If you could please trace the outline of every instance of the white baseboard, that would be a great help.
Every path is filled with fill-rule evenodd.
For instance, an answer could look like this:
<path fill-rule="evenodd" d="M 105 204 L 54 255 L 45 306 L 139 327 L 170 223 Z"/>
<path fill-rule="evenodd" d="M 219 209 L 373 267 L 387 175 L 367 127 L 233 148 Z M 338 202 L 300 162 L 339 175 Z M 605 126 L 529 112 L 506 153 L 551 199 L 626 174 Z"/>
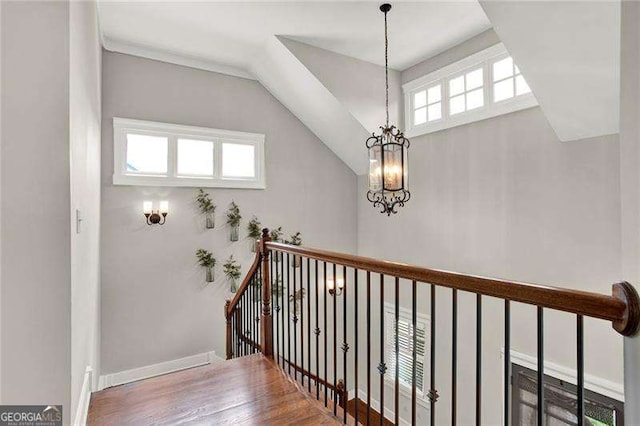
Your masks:
<path fill-rule="evenodd" d="M 93 370 L 90 366 L 86 366 L 85 372 L 82 386 L 73 423 L 74 426 L 85 426 L 86 424 L 87 418 L 92 387 Z"/>
<path fill-rule="evenodd" d="M 132 382 L 161 375 L 185 369 L 223 361 L 223 359 L 219 357 L 213 351 L 155 364 L 141 367 L 129 370 L 103 375 L 100 376 L 99 383 L 99 390 L 114 386 Z"/>
<path fill-rule="evenodd" d="M 384 417 L 391 422 L 394 422 L 395 418 L 395 412 L 385 404 Z M 379 401 L 371 397 L 370 401 L 371 407 L 379 413 L 380 411 L 380 405 Z M 358 398 L 364 401 L 367 401 L 367 394 L 363 390 L 359 389 L 357 395 L 358 393 Z M 399 422 L 401 426 L 411 426 L 411 422 L 399 417 L 400 422 Z M 350 390 L 348 394 L 351 395 L 354 390 Z"/>

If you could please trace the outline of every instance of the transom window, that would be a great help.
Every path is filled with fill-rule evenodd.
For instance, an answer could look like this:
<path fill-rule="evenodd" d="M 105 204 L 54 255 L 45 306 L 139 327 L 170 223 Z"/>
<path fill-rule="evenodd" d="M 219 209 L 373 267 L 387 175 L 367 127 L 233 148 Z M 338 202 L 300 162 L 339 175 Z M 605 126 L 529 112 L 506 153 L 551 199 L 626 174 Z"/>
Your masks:
<path fill-rule="evenodd" d="M 502 44 L 498 44 L 404 85 L 406 117 L 405 129 L 408 137 L 437 131 L 515 111 L 536 106 L 537 102 L 520 70 Z"/>
<path fill-rule="evenodd" d="M 264 151 L 264 135 L 215 129 L 118 118 L 114 118 L 114 184 L 120 185 L 187 186 L 204 187 L 265 188 Z"/>
<path fill-rule="evenodd" d="M 483 81 L 483 68 L 476 69 L 454 78 L 449 79 L 449 114 L 453 115 L 478 108 L 484 106 Z"/>
<path fill-rule="evenodd" d="M 494 102 L 499 102 L 503 100 L 530 93 L 531 91 L 523 76 L 521 74 L 519 69 L 513 62 L 510 56 L 496 61 L 492 63 L 493 79 L 493 98 Z"/>
<path fill-rule="evenodd" d="M 413 97 L 414 122 L 418 124 L 422 124 L 428 121 L 434 121 L 440 119 L 442 116 L 442 88 L 441 83 L 415 93 Z"/>

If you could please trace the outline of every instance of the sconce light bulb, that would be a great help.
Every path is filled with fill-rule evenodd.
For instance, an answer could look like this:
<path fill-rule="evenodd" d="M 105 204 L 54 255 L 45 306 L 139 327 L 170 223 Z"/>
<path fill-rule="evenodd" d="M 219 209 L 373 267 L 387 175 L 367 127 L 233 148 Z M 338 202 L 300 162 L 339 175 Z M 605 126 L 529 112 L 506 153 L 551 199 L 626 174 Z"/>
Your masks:
<path fill-rule="evenodd" d="M 151 214 L 152 212 L 152 202 L 150 201 L 144 201 L 143 204 L 143 213 L 146 214 Z"/>
<path fill-rule="evenodd" d="M 168 201 L 161 201 L 160 204 L 160 212 L 161 214 L 165 214 L 168 213 Z"/>

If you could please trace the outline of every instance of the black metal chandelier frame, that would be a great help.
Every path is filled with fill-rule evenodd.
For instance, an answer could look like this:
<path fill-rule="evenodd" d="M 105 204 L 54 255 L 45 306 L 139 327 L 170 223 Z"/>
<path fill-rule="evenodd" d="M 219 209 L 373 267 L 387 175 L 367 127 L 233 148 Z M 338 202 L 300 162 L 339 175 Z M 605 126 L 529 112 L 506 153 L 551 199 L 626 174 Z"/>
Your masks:
<path fill-rule="evenodd" d="M 385 85 L 386 91 L 385 96 L 386 125 L 380 127 L 381 132 L 377 136 L 374 132 L 366 141 L 366 146 L 370 153 L 370 162 L 372 157 L 372 150 L 380 150 L 379 163 L 380 185 L 374 189 L 371 180 L 369 184 L 369 189 L 367 193 L 367 198 L 374 206 L 380 208 L 380 213 L 389 215 L 397 213 L 397 207 L 403 207 L 405 203 L 409 201 L 411 195 L 407 187 L 407 174 L 408 160 L 407 153 L 410 142 L 399 129 L 389 123 L 389 93 L 388 70 L 388 39 L 387 14 L 391 8 L 391 4 L 381 4 L 380 9 L 384 14 L 385 48 Z M 387 179 L 385 160 L 385 153 L 400 149 L 401 153 L 400 162 L 401 169 L 400 180 L 401 186 L 391 186 Z M 377 171 L 370 172 L 370 179 L 377 179 L 376 175 Z M 375 151 L 373 157 L 375 158 Z"/>

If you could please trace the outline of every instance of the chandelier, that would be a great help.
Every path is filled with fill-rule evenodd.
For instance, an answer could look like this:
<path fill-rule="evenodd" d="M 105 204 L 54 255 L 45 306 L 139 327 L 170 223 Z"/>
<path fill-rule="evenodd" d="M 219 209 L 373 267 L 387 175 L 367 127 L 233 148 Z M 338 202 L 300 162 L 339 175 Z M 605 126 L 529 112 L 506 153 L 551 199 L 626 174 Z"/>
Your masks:
<path fill-rule="evenodd" d="M 381 132 L 378 136 L 374 133 L 365 141 L 369 152 L 369 189 L 367 193 L 367 199 L 376 207 L 380 208 L 380 212 L 389 215 L 397 213 L 397 208 L 403 206 L 411 198 L 408 189 L 408 150 L 410 143 L 399 129 L 389 123 L 388 43 L 387 26 L 387 14 L 391 8 L 391 4 L 381 4 L 380 9 L 384 14 L 385 36 L 385 79 L 386 95 L 385 99 L 386 121 L 385 125 L 380 127 Z"/>

